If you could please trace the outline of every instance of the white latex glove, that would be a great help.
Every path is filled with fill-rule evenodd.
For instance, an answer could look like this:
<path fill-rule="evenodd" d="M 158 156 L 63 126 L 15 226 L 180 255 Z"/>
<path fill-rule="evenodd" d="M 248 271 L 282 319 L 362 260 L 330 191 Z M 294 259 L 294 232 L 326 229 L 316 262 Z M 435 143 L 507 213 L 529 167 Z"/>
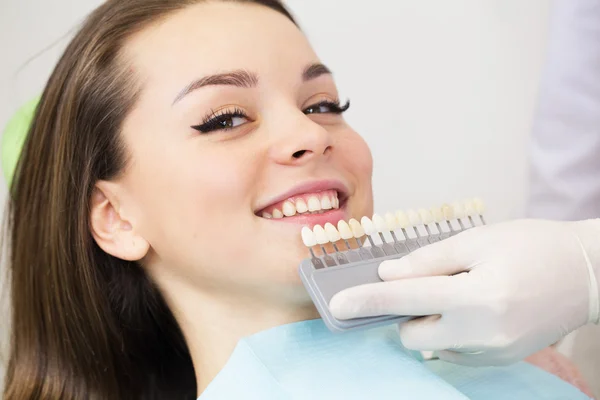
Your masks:
<path fill-rule="evenodd" d="M 590 322 L 598 323 L 600 316 L 599 296 L 600 276 L 600 220 L 572 222 L 558 222 L 538 220 L 521 220 L 471 229 L 453 237 L 418 250 L 400 259 L 383 262 L 379 268 L 380 277 L 386 282 L 358 286 L 336 294 L 330 302 L 330 308 L 334 316 L 339 319 L 392 314 L 399 315 L 428 316 L 400 324 L 399 331 L 402 342 L 410 350 L 435 351 L 439 358 L 454 363 L 475 366 L 509 364 L 520 360 L 556 342 L 572 331 Z"/>

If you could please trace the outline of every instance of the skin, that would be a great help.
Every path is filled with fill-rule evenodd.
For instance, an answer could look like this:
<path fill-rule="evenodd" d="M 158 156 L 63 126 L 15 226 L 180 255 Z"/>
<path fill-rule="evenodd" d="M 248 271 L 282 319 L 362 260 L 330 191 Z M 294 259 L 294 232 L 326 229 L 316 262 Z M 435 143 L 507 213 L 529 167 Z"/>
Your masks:
<path fill-rule="evenodd" d="M 328 73 L 304 82 L 301 75 L 307 66 L 320 62 L 302 32 L 287 18 L 265 7 L 248 4 L 209 2 L 191 6 L 134 35 L 125 45 L 124 54 L 142 87 L 139 99 L 123 125 L 122 136 L 130 159 L 124 174 L 115 181 L 97 183 L 91 206 L 92 234 L 105 252 L 122 259 L 139 261 L 161 289 L 183 331 L 191 353 L 201 393 L 226 362 L 239 338 L 274 326 L 318 317 L 300 281 L 296 266 L 309 254 L 300 239 L 301 225 L 256 217 L 257 207 L 303 182 L 326 179 L 338 179 L 347 187 L 349 196 L 344 209 L 345 219 L 372 214 L 372 157 L 364 140 L 346 124 L 341 115 L 326 113 L 306 115 L 303 111 L 310 105 L 339 97 L 332 77 Z M 174 104 L 174 100 L 189 83 L 207 75 L 241 69 L 258 75 L 258 84 L 253 88 L 213 85 L 193 91 Z M 232 121 L 237 127 L 231 130 L 201 134 L 189 126 L 201 124 L 210 111 L 230 110 L 242 109 L 250 118 Z M 291 155 L 304 149 L 303 157 L 295 158 Z"/>

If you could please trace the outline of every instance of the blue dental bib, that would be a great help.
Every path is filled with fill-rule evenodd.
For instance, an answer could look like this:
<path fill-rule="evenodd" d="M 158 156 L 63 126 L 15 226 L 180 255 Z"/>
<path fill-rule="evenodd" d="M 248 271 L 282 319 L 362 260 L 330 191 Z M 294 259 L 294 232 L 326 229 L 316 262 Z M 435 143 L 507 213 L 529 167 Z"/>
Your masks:
<path fill-rule="evenodd" d="M 461 400 L 466 399 L 486 400 L 509 399 L 513 400 L 562 399 L 576 400 L 589 398 L 575 387 L 540 369 L 526 363 L 519 363 L 506 367 L 474 368 L 464 367 L 437 360 L 423 361 L 419 354 L 403 348 L 393 325 L 364 331 L 332 334 L 320 319 L 281 326 L 241 339 L 226 365 L 197 400 L 306 400 L 423 399 Z"/>

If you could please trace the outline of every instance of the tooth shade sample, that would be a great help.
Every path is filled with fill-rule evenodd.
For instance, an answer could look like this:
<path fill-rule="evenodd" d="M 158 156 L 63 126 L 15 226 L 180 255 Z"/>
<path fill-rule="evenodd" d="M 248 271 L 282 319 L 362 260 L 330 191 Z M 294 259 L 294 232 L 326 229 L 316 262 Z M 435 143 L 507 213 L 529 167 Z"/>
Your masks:
<path fill-rule="evenodd" d="M 367 235 L 371 235 L 377 232 L 373 223 L 368 217 L 365 216 L 361 218 L 361 224 L 364 230 L 364 231 Z"/>
<path fill-rule="evenodd" d="M 464 215 L 464 210 L 462 204 L 458 202 L 454 202 L 456 203 L 453 203 L 452 207 L 454 210 L 455 219 L 456 218 L 462 218 L 466 215 Z"/>
<path fill-rule="evenodd" d="M 315 225 L 313 228 L 313 231 L 315 235 L 317 243 L 322 245 L 328 243 L 329 241 L 323 227 L 319 225 Z"/>
<path fill-rule="evenodd" d="M 395 216 L 396 216 L 397 221 L 400 228 L 405 229 L 409 227 L 411 225 L 410 224 L 409 220 L 406 214 L 402 211 L 397 211 Z"/>
<path fill-rule="evenodd" d="M 383 217 L 377 214 L 372 215 L 374 216 L 372 221 L 378 233 L 379 232 L 384 232 L 388 230 L 387 227 L 386 222 Z"/>
<path fill-rule="evenodd" d="M 302 240 L 305 246 L 309 247 L 313 247 L 317 244 L 316 237 L 314 233 L 311 229 L 307 227 L 303 227 L 301 231 Z"/>
<path fill-rule="evenodd" d="M 320 210 L 321 208 L 321 204 L 318 198 L 314 196 L 311 196 L 308 200 L 308 211 L 312 211 L 311 212 Z"/>
<path fill-rule="evenodd" d="M 342 239 L 347 240 L 353 238 L 353 234 L 347 222 L 343 220 L 340 220 L 337 225 L 338 230 Z"/>
<path fill-rule="evenodd" d="M 433 218 L 431 214 L 428 210 L 424 209 L 419 209 L 418 212 L 419 215 L 422 222 L 422 223 L 426 225 L 431 223 L 433 220 Z"/>
<path fill-rule="evenodd" d="M 350 219 L 349 221 L 349 225 L 354 237 L 359 238 L 365 235 L 365 232 L 362 225 L 355 219 Z"/>
<path fill-rule="evenodd" d="M 436 223 L 437 222 L 442 222 L 444 219 L 444 214 L 441 208 L 435 207 L 430 209 L 430 211 Z"/>
<path fill-rule="evenodd" d="M 464 207 L 465 215 L 467 216 L 471 216 L 475 215 L 475 210 L 472 201 L 468 200 L 464 202 Z"/>
<path fill-rule="evenodd" d="M 479 198 L 475 198 L 474 200 L 473 198 L 473 204 L 476 211 L 479 215 L 483 214 L 485 210 L 484 202 L 480 199 Z"/>
<path fill-rule="evenodd" d="M 421 223 L 421 221 L 417 212 L 411 209 L 411 210 L 408 211 L 408 217 L 410 224 L 414 226 L 422 224 Z"/>
<path fill-rule="evenodd" d="M 283 203 L 282 211 L 283 211 L 284 216 L 290 217 L 295 215 L 296 213 L 296 208 L 291 202 L 287 201 Z"/>
<path fill-rule="evenodd" d="M 272 215 L 268 213 L 264 212 L 263 211 L 262 216 L 263 218 L 268 219 L 272 218 Z"/>
<path fill-rule="evenodd" d="M 296 201 L 296 211 L 299 213 L 304 213 L 308 211 L 308 207 L 306 203 L 303 199 L 299 199 L 297 200 Z"/>
<path fill-rule="evenodd" d="M 393 231 L 397 229 L 397 221 L 393 214 L 389 212 L 385 214 L 385 220 L 387 228 L 389 231 Z"/>
<path fill-rule="evenodd" d="M 283 214 L 280 210 L 276 209 L 274 209 L 272 215 L 274 219 L 278 219 L 283 218 L 284 215 Z"/>
<path fill-rule="evenodd" d="M 324 227 L 325 232 L 330 242 L 334 243 L 335 242 L 339 241 L 341 238 L 340 234 L 336 228 L 330 223 L 326 223 Z"/>
<path fill-rule="evenodd" d="M 321 208 L 324 210 L 328 210 L 333 208 L 330 198 L 327 196 L 323 196 L 321 200 Z"/>
<path fill-rule="evenodd" d="M 444 217 L 447 221 L 454 219 L 454 212 L 453 208 L 449 205 L 446 204 L 442 206 L 442 210 Z"/>

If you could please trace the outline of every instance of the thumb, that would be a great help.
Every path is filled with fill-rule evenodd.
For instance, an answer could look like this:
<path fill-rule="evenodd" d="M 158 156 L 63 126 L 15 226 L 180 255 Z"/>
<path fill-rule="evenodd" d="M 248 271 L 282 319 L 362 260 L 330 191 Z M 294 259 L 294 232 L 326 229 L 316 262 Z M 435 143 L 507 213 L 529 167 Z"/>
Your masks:
<path fill-rule="evenodd" d="M 469 243 L 471 243 L 470 236 L 464 233 L 426 246 L 418 249 L 402 258 L 383 261 L 380 265 L 378 271 L 379 275 L 382 280 L 387 281 L 409 278 L 413 278 L 442 275 L 451 275 L 463 272 L 468 269 L 470 261 L 467 254 L 470 248 Z"/>

